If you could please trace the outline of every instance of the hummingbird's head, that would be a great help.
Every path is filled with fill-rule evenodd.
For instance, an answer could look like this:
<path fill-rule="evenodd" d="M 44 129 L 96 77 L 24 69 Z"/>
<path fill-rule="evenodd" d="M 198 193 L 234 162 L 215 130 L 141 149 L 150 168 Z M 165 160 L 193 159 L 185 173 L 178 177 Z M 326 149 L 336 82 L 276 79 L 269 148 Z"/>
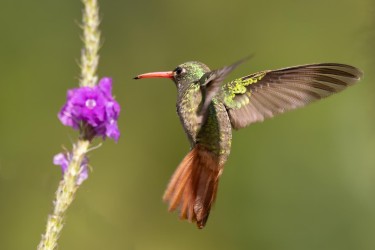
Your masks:
<path fill-rule="evenodd" d="M 154 78 L 169 78 L 173 80 L 178 88 L 180 88 L 186 85 L 197 81 L 206 73 L 211 70 L 204 64 L 200 62 L 194 61 L 190 61 L 192 62 L 188 62 L 178 65 L 173 71 L 157 72 L 147 73 L 139 75 L 133 79 Z"/>
<path fill-rule="evenodd" d="M 204 74 L 210 71 L 210 69 L 204 64 L 200 62 L 194 61 L 190 61 L 192 62 L 188 62 L 178 65 L 173 71 L 173 78 L 172 78 L 177 85 L 180 84 L 185 84 L 195 82 L 199 80 Z"/>

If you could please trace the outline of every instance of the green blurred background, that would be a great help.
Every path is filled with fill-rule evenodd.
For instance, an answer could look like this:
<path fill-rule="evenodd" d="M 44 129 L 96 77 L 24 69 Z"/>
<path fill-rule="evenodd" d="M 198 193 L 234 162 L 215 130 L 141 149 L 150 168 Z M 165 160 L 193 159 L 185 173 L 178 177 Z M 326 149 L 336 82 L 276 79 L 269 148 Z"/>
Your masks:
<path fill-rule="evenodd" d="M 375 6 L 372 0 L 260 1 L 241 0 L 237 1 L 100 1 L 101 9 L 103 44 L 98 75 L 114 77 L 114 94 L 123 107 L 119 123 L 122 134 L 118 145 L 109 140 L 99 149 L 89 154 L 93 170 L 80 189 L 73 205 L 69 210 L 59 249 L 172 249 L 343 250 L 375 250 L 375 86 L 374 82 Z M 66 90 L 77 86 L 79 74 L 81 1 L 42 0 L 36 1 L 0 0 L 0 63 L 1 73 L 0 96 L 0 249 L 35 249 L 43 232 L 61 174 L 60 168 L 52 165 L 52 157 L 77 138 L 77 132 L 62 126 L 56 116 L 65 99 Z M 190 148 L 175 111 L 176 90 L 172 82 L 164 79 L 133 81 L 135 75 L 149 71 L 170 70 L 183 61 L 200 60 L 214 68 L 229 64 L 252 53 L 256 56 L 231 74 L 231 78 L 262 70 L 316 62 L 338 62 L 352 64 L 366 71 L 364 80 L 344 92 L 300 110 L 289 113 L 234 133 L 232 152 L 221 180 L 217 201 L 205 230 L 197 230 L 195 225 L 179 221 L 176 214 L 170 214 L 161 198 L 171 174 Z"/>

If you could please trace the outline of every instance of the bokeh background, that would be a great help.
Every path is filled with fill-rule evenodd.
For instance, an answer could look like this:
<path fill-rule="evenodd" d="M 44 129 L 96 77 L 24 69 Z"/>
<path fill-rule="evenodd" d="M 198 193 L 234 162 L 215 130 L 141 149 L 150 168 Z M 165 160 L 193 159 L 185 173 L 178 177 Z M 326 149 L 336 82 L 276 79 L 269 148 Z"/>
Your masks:
<path fill-rule="evenodd" d="M 122 134 L 117 144 L 109 140 L 89 155 L 93 169 L 88 180 L 83 184 L 67 216 L 67 222 L 60 240 L 60 249 L 158 249 L 163 250 L 218 249 L 297 250 L 375 250 L 375 50 L 375 3 L 371 0 L 213 1 L 133 1 L 100 1 L 103 39 L 98 75 L 114 77 L 114 94 L 123 107 L 119 123 Z M 0 196 L 0 249 L 35 249 L 43 232 L 61 174 L 60 168 L 52 165 L 52 157 L 64 147 L 70 148 L 78 133 L 62 126 L 57 119 L 57 113 L 65 100 L 66 90 L 77 86 L 79 74 L 81 1 L 39 0 L 0 0 Z M 234 133 L 232 152 L 221 180 L 217 201 L 205 230 L 197 230 L 195 225 L 179 221 L 176 214 L 170 214 L 161 198 L 171 174 L 190 148 L 175 111 L 176 90 L 172 82 L 164 79 L 133 81 L 132 77 L 140 73 L 172 69 L 180 63 L 190 60 L 202 61 L 214 68 L 229 64 L 252 53 L 256 55 L 230 75 L 230 79 L 260 70 L 317 62 L 339 62 L 352 64 L 366 71 L 364 80 L 344 92 L 300 110 L 294 111 Z"/>

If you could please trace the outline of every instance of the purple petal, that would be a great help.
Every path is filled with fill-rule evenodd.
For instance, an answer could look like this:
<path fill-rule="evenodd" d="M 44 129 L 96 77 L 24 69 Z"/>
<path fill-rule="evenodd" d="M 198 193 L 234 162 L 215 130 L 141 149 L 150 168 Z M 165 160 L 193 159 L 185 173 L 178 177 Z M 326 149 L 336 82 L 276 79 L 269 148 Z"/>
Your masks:
<path fill-rule="evenodd" d="M 64 175 L 68 168 L 70 161 L 69 153 L 60 153 L 56 155 L 55 155 L 53 159 L 53 163 L 56 165 L 60 165 L 62 170 L 63 174 Z M 77 179 L 77 184 L 79 185 L 85 180 L 88 178 L 88 161 L 87 157 L 84 157 L 81 164 L 80 171 L 79 175 Z"/>
<path fill-rule="evenodd" d="M 77 180 L 77 184 L 79 185 L 88 178 L 88 171 L 87 162 L 85 165 L 82 161 L 83 166 L 82 164 L 81 169 Z"/>
<path fill-rule="evenodd" d="M 70 103 L 73 105 L 78 105 L 82 107 L 85 106 L 85 103 L 87 99 L 95 99 L 95 92 L 93 92 L 93 89 L 86 87 L 80 87 L 82 88 L 75 89 L 74 95 L 70 98 Z"/>
<path fill-rule="evenodd" d="M 73 127 L 74 125 L 73 119 L 72 118 L 69 112 L 66 112 L 66 110 L 65 105 L 59 113 L 58 112 L 58 117 L 63 124 L 63 125 L 68 126 L 69 126 Z"/>
<path fill-rule="evenodd" d="M 106 114 L 108 118 L 112 118 L 112 120 L 115 116 L 114 106 L 114 102 L 107 102 L 105 108 Z"/>
<path fill-rule="evenodd" d="M 106 105 L 106 110 L 107 118 L 108 120 L 115 119 L 117 120 L 119 115 L 120 109 L 120 107 L 118 103 L 114 100 L 110 102 L 107 102 Z"/>
<path fill-rule="evenodd" d="M 105 109 L 104 105 L 98 105 L 93 111 L 93 115 L 95 116 L 97 120 L 101 122 L 105 121 Z"/>
<path fill-rule="evenodd" d="M 114 120 L 112 120 L 106 124 L 106 136 L 115 140 L 117 143 L 120 136 L 120 132 L 118 128 L 117 122 Z"/>
<path fill-rule="evenodd" d="M 117 101 L 114 101 L 114 108 L 115 116 L 113 116 L 117 119 L 119 115 L 121 108 Z"/>
<path fill-rule="evenodd" d="M 60 153 L 56 155 L 55 155 L 53 159 L 53 164 L 56 165 L 60 165 L 63 173 L 64 174 L 68 167 L 69 163 L 69 161 L 67 159 L 65 154 L 61 153 Z"/>
<path fill-rule="evenodd" d="M 107 98 L 112 99 L 112 79 L 108 77 L 105 77 L 101 79 L 98 85 L 99 89 L 104 93 Z"/>
<path fill-rule="evenodd" d="M 79 122 L 76 115 L 74 115 L 73 108 L 73 107 L 67 104 L 67 105 L 64 106 L 58 114 L 58 117 L 61 122 L 66 126 L 69 126 L 75 128 L 73 129 L 78 129 L 79 127 Z"/>

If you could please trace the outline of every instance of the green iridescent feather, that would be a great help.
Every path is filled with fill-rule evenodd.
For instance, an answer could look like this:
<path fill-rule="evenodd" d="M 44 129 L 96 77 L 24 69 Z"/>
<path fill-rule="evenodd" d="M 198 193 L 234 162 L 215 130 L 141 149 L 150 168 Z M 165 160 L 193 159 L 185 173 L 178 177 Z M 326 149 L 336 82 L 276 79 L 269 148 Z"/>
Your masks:
<path fill-rule="evenodd" d="M 256 83 L 263 78 L 267 71 L 257 73 L 236 79 L 222 86 L 223 95 L 224 97 L 224 101 L 225 105 L 229 108 L 235 109 L 240 108 L 244 105 L 245 105 L 249 102 L 249 98 L 251 94 L 246 87 L 252 84 Z M 244 98 L 237 100 L 240 99 L 234 100 L 236 96 L 237 96 L 242 94 Z"/>

